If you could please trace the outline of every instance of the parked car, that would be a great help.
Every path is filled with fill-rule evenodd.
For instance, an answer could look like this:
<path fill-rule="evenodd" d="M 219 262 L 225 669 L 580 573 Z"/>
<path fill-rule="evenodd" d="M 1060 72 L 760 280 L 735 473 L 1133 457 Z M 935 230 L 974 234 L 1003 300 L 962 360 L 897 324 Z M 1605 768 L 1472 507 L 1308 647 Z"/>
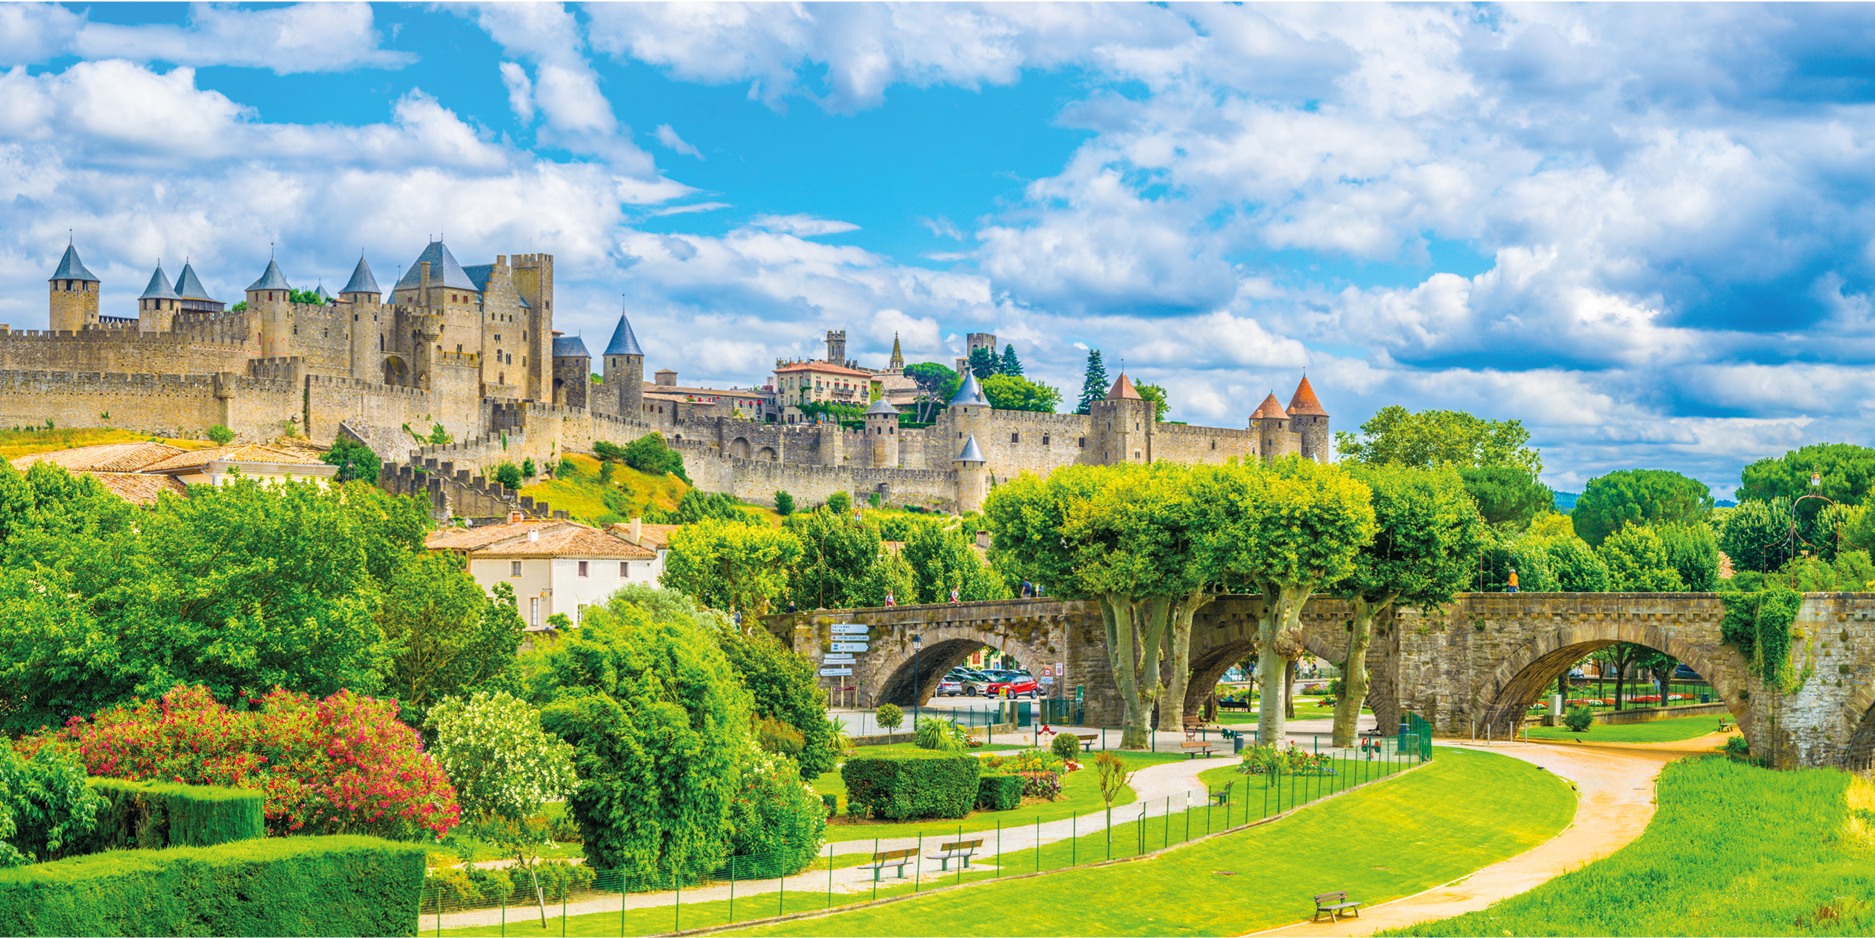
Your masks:
<path fill-rule="evenodd" d="M 1682 663 L 1678 665 L 1674 672 L 1672 679 L 1676 681 L 1698 681 L 1703 679 L 1699 674 L 1687 665 Z"/>
<path fill-rule="evenodd" d="M 1010 698 L 1026 696 L 1032 700 L 1039 698 L 1039 684 L 1025 674 L 990 684 L 987 689 L 990 696 L 1002 696 L 1006 693 Z"/>
<path fill-rule="evenodd" d="M 947 676 L 938 685 L 935 692 L 935 696 L 975 696 L 975 690 L 973 686 L 968 686 L 962 681 L 952 676 Z"/>

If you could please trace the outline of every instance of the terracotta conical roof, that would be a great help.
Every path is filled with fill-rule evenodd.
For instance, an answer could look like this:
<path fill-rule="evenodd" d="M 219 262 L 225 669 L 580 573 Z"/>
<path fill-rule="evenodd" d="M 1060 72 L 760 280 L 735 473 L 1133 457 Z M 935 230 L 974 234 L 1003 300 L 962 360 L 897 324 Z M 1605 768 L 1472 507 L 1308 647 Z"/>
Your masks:
<path fill-rule="evenodd" d="M 1266 419 L 1282 419 L 1286 416 L 1272 391 L 1252 415 L 1251 420 Z"/>
<path fill-rule="evenodd" d="M 1299 383 L 1286 411 L 1291 416 L 1304 415 L 1329 416 L 1322 407 L 1307 378 L 1304 376 Z"/>
<path fill-rule="evenodd" d="M 1123 399 L 1138 400 L 1142 399 L 1130 379 L 1122 372 L 1113 385 L 1106 399 L 1111 400 L 1118 400 Z"/>

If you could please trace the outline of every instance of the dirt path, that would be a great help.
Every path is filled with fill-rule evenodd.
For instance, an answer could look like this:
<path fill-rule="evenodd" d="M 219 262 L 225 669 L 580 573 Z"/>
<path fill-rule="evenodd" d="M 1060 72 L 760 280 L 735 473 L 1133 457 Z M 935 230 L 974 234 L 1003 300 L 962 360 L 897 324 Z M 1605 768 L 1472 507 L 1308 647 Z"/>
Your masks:
<path fill-rule="evenodd" d="M 1360 910 L 1360 917 L 1313 924 L 1305 921 L 1255 934 L 1261 935 L 1366 936 L 1384 929 L 1402 927 L 1478 910 L 1609 854 L 1639 837 L 1654 813 L 1655 780 L 1666 763 L 1685 756 L 1709 751 L 1729 734 L 1718 734 L 1693 740 L 1650 744 L 1498 743 L 1488 749 L 1532 763 L 1576 784 L 1579 794 L 1578 808 L 1570 828 L 1524 853 L 1429 890 Z"/>

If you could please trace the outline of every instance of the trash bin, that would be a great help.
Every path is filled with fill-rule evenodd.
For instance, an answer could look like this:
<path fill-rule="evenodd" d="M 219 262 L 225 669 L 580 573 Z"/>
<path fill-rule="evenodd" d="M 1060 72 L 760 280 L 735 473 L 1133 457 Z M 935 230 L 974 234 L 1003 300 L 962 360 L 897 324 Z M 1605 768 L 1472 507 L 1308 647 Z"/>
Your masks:
<path fill-rule="evenodd" d="M 1243 748 L 1245 740 L 1245 733 L 1239 732 L 1233 736 L 1233 754 L 1240 754 Z"/>
<path fill-rule="evenodd" d="M 1706 704 L 1711 702 L 1710 693 L 1701 693 L 1699 697 L 1699 702 L 1702 704 Z"/>

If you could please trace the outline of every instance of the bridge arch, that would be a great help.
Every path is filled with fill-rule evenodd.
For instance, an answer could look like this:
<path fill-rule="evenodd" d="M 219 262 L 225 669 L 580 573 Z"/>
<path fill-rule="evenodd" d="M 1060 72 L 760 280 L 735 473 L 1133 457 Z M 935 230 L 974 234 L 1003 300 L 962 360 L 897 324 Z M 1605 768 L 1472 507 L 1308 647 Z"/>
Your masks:
<path fill-rule="evenodd" d="M 866 682 L 866 688 L 879 703 L 892 703 L 901 707 L 929 705 L 937 685 L 950 669 L 962 663 L 978 649 L 987 646 L 1007 654 L 1038 675 L 1042 666 L 1056 661 L 1060 652 L 1044 641 L 1030 642 L 963 624 L 935 621 L 927 623 L 908 625 L 887 644 L 878 647 L 869 655 L 868 670 L 873 677 Z M 948 604 L 926 607 L 937 610 L 949 609 Z M 914 633 L 922 640 L 916 643 L 909 641 Z"/>
<path fill-rule="evenodd" d="M 1258 643 L 1248 637 L 1225 642 L 1194 653 L 1184 706 L 1185 714 L 1196 713 L 1226 671 L 1235 663 L 1258 652 Z M 1347 646 L 1345 630 L 1337 633 L 1325 622 L 1307 622 L 1301 633 L 1303 647 L 1307 653 L 1337 666 L 1345 658 Z M 1367 698 L 1381 726 L 1393 726 L 1398 720 L 1398 707 L 1391 698 L 1389 685 L 1380 680 L 1381 675 L 1374 672 L 1370 657 L 1370 681 Z"/>
<path fill-rule="evenodd" d="M 1875 770 L 1875 687 L 1865 682 L 1855 692 L 1846 708 L 1847 725 L 1853 728 L 1849 743 L 1845 750 L 1844 767 L 1852 771 L 1867 773 Z"/>
<path fill-rule="evenodd" d="M 1748 738 L 1752 732 L 1750 707 L 1741 684 L 1747 666 L 1740 653 L 1728 646 L 1712 647 L 1687 640 L 1670 629 L 1604 620 L 1582 622 L 1547 632 L 1510 653 L 1473 695 L 1473 713 L 1481 714 L 1477 729 L 1501 738 L 1512 735 L 1523 722 L 1528 712 L 1572 665 L 1593 652 L 1623 642 L 1642 645 L 1666 653 L 1695 670 L 1710 683 L 1719 701 L 1724 703 Z"/>

